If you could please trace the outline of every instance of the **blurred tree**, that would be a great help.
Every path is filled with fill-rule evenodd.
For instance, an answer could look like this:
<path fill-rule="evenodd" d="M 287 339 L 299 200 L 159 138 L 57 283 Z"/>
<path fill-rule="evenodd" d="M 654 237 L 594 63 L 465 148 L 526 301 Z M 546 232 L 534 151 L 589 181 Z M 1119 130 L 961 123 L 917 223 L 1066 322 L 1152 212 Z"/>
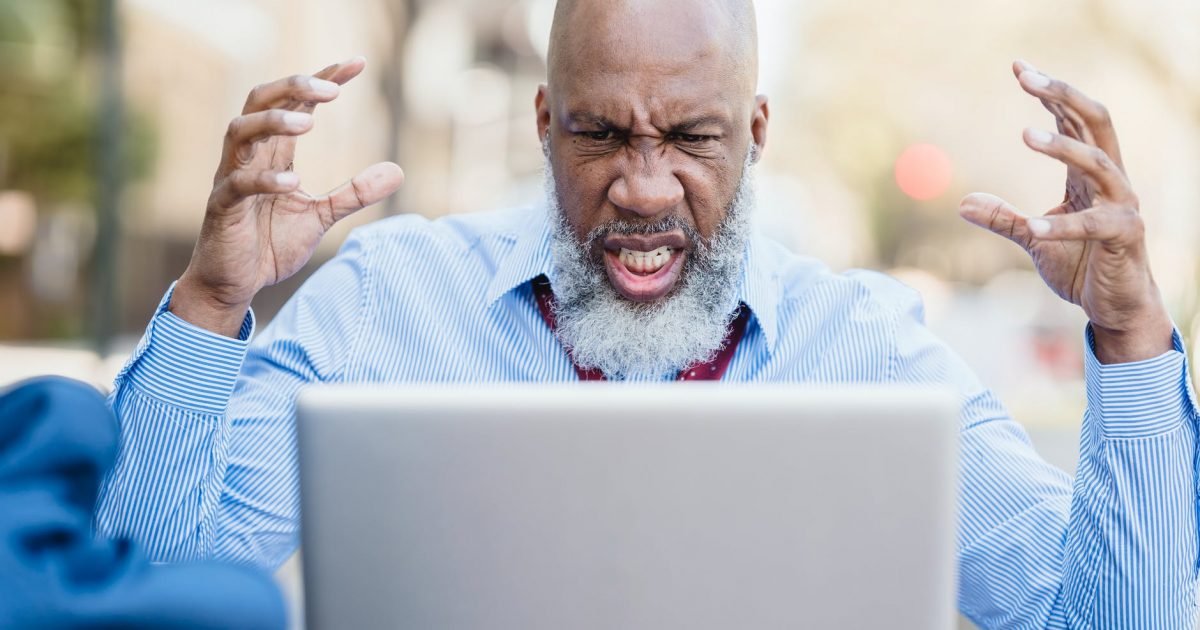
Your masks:
<path fill-rule="evenodd" d="M 68 14 L 63 4 L 23 2 L 19 0 L 0 0 L 0 49 L 5 70 L 4 90 L 0 92 L 0 146 L 5 157 L 0 175 L 0 186 L 25 188 L 45 200 L 89 200 L 90 187 L 88 130 L 91 122 L 83 87 L 75 82 L 68 59 L 77 55 L 78 51 L 65 49 L 66 42 L 57 40 Z M 73 3 L 80 9 L 71 17 L 86 29 L 88 2 Z"/>
<path fill-rule="evenodd" d="M 101 127 L 99 121 L 100 65 L 97 53 L 101 4 L 92 0 L 0 0 L 0 135 L 0 190 L 15 189 L 33 193 L 43 219 L 55 213 L 85 211 L 93 206 L 98 193 L 97 180 Z M 76 336 L 82 332 L 84 315 L 78 304 L 39 305 L 18 274 L 0 275 L 0 283 L 16 285 L 16 291 L 24 294 L 24 316 L 0 318 L 0 337 Z M 143 116 L 128 115 L 118 121 L 122 151 L 118 166 L 113 170 L 123 182 L 146 175 L 153 161 L 154 139 L 152 123 Z M 81 250 L 90 250 L 91 243 L 78 243 Z M 91 222 L 91 217 L 81 216 L 83 224 Z M 112 294 L 98 297 L 110 301 Z"/>

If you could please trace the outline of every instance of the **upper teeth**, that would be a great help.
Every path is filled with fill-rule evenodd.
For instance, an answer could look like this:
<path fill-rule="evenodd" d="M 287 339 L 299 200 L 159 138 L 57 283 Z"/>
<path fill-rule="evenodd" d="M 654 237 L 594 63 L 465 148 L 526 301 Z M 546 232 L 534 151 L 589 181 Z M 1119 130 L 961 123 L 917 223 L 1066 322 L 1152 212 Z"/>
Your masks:
<path fill-rule="evenodd" d="M 636 251 L 622 248 L 619 254 L 619 260 L 628 269 L 637 273 L 652 273 L 658 271 L 669 262 L 673 249 L 665 246 L 649 252 Z"/>

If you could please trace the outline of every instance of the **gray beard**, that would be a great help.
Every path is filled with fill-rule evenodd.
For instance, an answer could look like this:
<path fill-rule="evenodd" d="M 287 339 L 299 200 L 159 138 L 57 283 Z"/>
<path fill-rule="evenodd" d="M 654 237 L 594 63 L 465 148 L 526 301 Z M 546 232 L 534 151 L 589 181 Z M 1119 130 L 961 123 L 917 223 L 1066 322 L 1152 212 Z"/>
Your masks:
<path fill-rule="evenodd" d="M 616 221 L 597 227 L 580 243 L 563 214 L 549 160 L 546 164 L 545 184 L 547 203 L 553 227 L 552 252 L 556 275 L 552 288 L 556 299 L 556 334 L 580 368 L 600 370 L 609 379 L 664 378 L 695 364 L 710 361 L 722 348 L 738 304 L 738 283 L 741 276 L 744 250 L 749 233 L 749 214 L 755 203 L 752 170 L 754 152 L 747 156 L 737 191 L 715 236 L 710 240 L 703 239 L 692 227 L 674 215 L 651 225 Z M 680 283 L 672 293 L 658 303 L 638 303 L 625 299 L 612 286 L 602 263 L 589 256 L 593 245 L 610 234 L 656 233 L 673 229 L 682 229 L 693 245 L 681 274 Z"/>

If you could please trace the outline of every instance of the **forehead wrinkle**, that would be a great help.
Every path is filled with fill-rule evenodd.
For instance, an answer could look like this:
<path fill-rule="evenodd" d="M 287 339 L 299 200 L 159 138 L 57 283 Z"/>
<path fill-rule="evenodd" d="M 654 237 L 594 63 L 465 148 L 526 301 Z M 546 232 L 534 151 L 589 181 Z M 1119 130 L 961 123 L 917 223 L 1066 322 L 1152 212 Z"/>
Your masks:
<path fill-rule="evenodd" d="M 716 124 L 725 129 L 736 123 L 736 104 L 729 101 L 726 94 L 712 95 L 706 93 L 680 94 L 681 90 L 663 89 L 644 96 L 637 95 L 634 90 L 612 89 L 614 82 L 610 80 L 597 83 L 602 87 L 593 91 L 586 87 L 567 97 L 561 104 L 561 120 L 566 123 L 583 124 L 604 124 L 625 129 L 653 127 L 663 132 L 684 126 L 696 127 L 705 124 Z"/>

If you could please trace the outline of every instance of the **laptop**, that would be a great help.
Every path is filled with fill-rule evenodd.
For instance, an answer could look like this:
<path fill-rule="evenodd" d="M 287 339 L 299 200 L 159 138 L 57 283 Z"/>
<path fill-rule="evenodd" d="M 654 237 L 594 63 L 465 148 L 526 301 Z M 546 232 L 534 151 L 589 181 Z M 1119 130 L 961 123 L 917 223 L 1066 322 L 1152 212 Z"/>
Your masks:
<path fill-rule="evenodd" d="M 486 386 L 320 387 L 304 391 L 297 401 L 307 628 L 379 628 L 532 630 L 854 628 L 942 630 L 954 628 L 957 402 L 948 392 L 881 388 L 815 389 L 692 383 L 649 385 L 586 383 L 573 386 Z"/>

